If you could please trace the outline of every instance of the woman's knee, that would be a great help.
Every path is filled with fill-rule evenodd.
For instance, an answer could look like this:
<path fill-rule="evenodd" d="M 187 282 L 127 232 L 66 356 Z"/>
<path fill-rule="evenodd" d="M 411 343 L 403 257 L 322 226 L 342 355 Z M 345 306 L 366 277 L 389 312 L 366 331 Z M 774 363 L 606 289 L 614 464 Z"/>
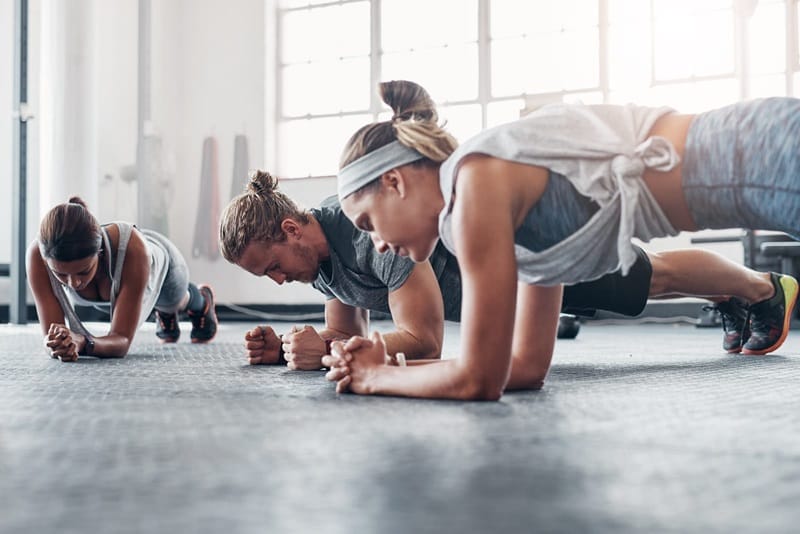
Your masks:
<path fill-rule="evenodd" d="M 662 254 L 652 252 L 648 254 L 652 267 L 652 272 L 650 285 L 649 296 L 653 297 L 661 295 L 669 294 L 673 291 L 674 271 L 671 265 Z"/>

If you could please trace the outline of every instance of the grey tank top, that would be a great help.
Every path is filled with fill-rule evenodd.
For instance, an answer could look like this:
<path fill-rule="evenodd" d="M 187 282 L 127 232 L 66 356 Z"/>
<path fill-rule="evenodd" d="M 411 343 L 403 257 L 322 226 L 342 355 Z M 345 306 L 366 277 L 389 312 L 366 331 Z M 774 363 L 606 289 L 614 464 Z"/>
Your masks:
<path fill-rule="evenodd" d="M 515 234 L 515 244 L 536 252 L 550 248 L 578 230 L 587 223 L 599 208 L 597 203 L 577 192 L 575 188 L 563 175 L 550 171 L 547 185 L 539 201 L 530 210 Z"/>
<path fill-rule="evenodd" d="M 52 287 L 71 329 L 85 335 L 88 331 L 78 317 L 74 309 L 74 305 L 89 306 L 108 313 L 113 320 L 116 299 L 119 294 L 126 254 L 134 226 L 125 222 L 115 223 L 119 230 L 119 239 L 116 251 L 112 251 L 111 243 L 107 228 L 108 224 L 101 227 L 103 250 L 108 251 L 104 256 L 105 263 L 98 267 L 105 269 L 111 280 L 111 288 L 110 301 L 94 301 L 83 298 L 69 286 L 62 285 L 48 267 Z M 148 281 L 142 299 L 142 306 L 137 325 L 141 326 L 147 319 L 154 307 L 169 269 L 169 255 L 163 245 L 146 230 L 140 230 L 144 238 L 149 258 L 149 272 Z"/>
<path fill-rule="evenodd" d="M 455 254 L 452 219 L 458 170 L 463 159 L 470 154 L 483 154 L 500 159 L 546 168 L 566 177 L 578 193 L 597 203 L 598 208 L 582 226 L 546 249 L 537 251 L 517 243 L 515 247 L 518 278 L 521 282 L 540 285 L 573 284 L 596 279 L 619 269 L 625 276 L 637 258 L 631 239 L 636 237 L 644 241 L 677 233 L 642 180 L 643 171 L 648 168 L 667 172 L 679 164 L 679 157 L 668 139 L 648 135 L 656 121 L 673 110 L 666 108 L 600 105 L 555 105 L 543 107 L 525 118 L 486 130 L 463 143 L 440 167 L 440 187 L 445 206 L 439 216 L 439 232 L 442 242 Z M 540 223 L 546 226 L 557 207 Z M 491 176 L 487 180 L 502 179 L 502 176 Z"/>

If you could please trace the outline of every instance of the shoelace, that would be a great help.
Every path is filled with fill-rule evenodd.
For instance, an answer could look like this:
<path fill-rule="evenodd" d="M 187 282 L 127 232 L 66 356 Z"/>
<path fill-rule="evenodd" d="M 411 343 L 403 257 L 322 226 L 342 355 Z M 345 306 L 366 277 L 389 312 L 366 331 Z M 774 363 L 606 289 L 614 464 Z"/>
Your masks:
<path fill-rule="evenodd" d="M 734 314 L 720 308 L 718 304 L 713 305 L 704 305 L 702 308 L 703 311 L 714 311 L 719 313 L 724 331 L 728 332 L 729 322 L 732 327 L 736 326 L 737 319 Z M 746 310 L 746 314 L 742 321 L 741 329 L 742 333 L 751 320 L 751 311 L 749 306 L 742 306 L 743 309 Z"/>

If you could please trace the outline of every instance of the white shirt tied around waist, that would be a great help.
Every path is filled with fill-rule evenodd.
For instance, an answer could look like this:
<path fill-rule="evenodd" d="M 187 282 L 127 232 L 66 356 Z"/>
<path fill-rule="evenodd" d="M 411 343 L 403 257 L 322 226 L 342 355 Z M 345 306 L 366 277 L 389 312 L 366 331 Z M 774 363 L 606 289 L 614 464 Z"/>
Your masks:
<path fill-rule="evenodd" d="M 544 107 L 525 118 L 484 131 L 464 143 L 440 167 L 440 186 L 446 203 L 439 220 L 440 236 L 446 247 L 455 254 L 452 227 L 453 192 L 459 164 L 467 155 L 479 153 L 506 160 L 547 168 L 565 176 L 579 192 L 597 202 L 600 208 L 583 227 L 567 238 L 546 250 L 535 253 L 517 244 L 516 253 L 519 281 L 541 285 L 570 284 L 592 280 L 619 269 L 626 274 L 636 258 L 631 241 L 633 237 L 647 241 L 653 238 L 677 234 L 641 178 L 646 168 L 669 172 L 681 161 L 671 143 L 663 137 L 646 137 L 659 117 L 675 111 L 669 108 L 599 105 L 590 106 L 557 104 Z M 486 177 L 501 180 L 502 176 Z"/>

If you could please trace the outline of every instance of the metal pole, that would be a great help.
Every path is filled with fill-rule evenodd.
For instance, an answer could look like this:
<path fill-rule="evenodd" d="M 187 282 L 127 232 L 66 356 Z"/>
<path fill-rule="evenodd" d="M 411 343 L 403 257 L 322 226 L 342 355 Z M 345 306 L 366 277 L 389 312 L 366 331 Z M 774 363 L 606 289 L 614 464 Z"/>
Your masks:
<path fill-rule="evenodd" d="M 27 294 L 25 265 L 27 217 L 26 213 L 27 195 L 27 121 L 32 118 L 29 111 L 27 102 L 28 10 L 28 0 L 15 0 L 15 39 L 14 62 L 14 113 L 13 132 L 12 207 L 12 220 L 15 224 L 11 242 L 12 246 L 10 268 L 10 297 L 9 314 L 10 322 L 16 324 L 25 324 L 27 320 Z"/>
<path fill-rule="evenodd" d="M 146 141 L 151 118 L 150 83 L 151 66 L 150 62 L 151 30 L 151 0 L 138 0 L 138 46 L 137 137 L 136 173 L 137 185 L 137 221 L 143 228 L 156 229 L 152 219 L 153 210 L 149 204 L 151 196 L 151 151 L 147 150 Z"/>

